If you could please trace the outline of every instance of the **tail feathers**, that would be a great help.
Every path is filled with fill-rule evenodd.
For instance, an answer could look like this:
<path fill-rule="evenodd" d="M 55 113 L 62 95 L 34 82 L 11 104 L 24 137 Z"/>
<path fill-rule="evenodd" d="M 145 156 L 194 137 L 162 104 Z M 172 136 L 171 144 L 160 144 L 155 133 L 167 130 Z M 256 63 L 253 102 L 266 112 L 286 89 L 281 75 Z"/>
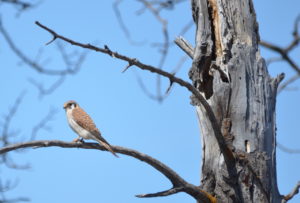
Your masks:
<path fill-rule="evenodd" d="M 109 144 L 103 141 L 98 139 L 97 141 L 102 145 L 116 157 L 119 158 L 119 156 L 114 152 Z"/>

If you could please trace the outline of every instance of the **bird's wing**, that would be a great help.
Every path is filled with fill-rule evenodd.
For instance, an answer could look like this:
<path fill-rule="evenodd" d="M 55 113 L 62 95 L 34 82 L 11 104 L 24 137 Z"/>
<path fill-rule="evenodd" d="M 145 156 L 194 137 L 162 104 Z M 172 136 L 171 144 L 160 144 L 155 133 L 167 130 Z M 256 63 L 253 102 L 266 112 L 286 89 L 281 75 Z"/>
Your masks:
<path fill-rule="evenodd" d="M 99 131 L 91 118 L 83 109 L 79 108 L 74 108 L 72 111 L 72 116 L 74 121 L 81 127 L 92 133 L 92 134 L 96 136 L 99 135 L 101 138 L 101 134 L 100 131 Z"/>
<path fill-rule="evenodd" d="M 83 109 L 79 108 L 75 108 L 72 112 L 72 116 L 75 122 L 80 126 L 90 132 L 91 132 L 91 134 L 95 136 L 95 140 L 99 142 L 109 151 L 115 156 L 118 157 L 114 151 L 112 150 L 110 145 L 101 135 L 100 131 L 99 131 L 91 118 Z"/>

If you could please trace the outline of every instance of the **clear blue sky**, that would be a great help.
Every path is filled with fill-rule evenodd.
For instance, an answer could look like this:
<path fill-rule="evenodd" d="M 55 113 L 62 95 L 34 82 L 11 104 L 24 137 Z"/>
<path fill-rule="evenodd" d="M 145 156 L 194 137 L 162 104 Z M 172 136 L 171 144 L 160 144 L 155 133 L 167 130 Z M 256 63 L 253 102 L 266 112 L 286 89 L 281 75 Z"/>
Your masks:
<path fill-rule="evenodd" d="M 125 73 L 120 73 L 126 64 L 102 54 L 90 52 L 77 75 L 67 77 L 64 83 L 51 95 L 39 98 L 38 91 L 28 80 L 32 78 L 49 86 L 58 78 L 39 74 L 21 62 L 8 47 L 1 34 L 0 60 L 1 64 L 0 84 L 1 100 L 0 114 L 5 114 L 18 95 L 25 89 L 26 94 L 18 112 L 11 125 L 11 129 L 19 132 L 19 136 L 13 139 L 27 141 L 30 137 L 32 128 L 45 116 L 51 107 L 58 109 L 55 119 L 48 123 L 52 131 L 41 130 L 36 139 L 55 139 L 70 141 L 76 137 L 67 124 L 62 105 L 66 100 L 75 99 L 90 114 L 106 139 L 112 144 L 132 148 L 155 157 L 172 168 L 189 182 L 199 184 L 200 178 L 201 147 L 198 123 L 194 107 L 189 104 L 189 92 L 175 85 L 170 96 L 162 103 L 149 99 L 138 86 L 133 67 Z M 7 197 L 29 197 L 32 203 L 68 202 L 79 203 L 85 202 L 94 203 L 98 202 L 163 203 L 196 202 L 191 197 L 182 193 L 167 197 L 148 199 L 137 199 L 135 194 L 156 192 L 170 188 L 171 184 L 165 177 L 146 164 L 126 156 L 116 159 L 110 153 L 90 150 L 55 148 L 28 149 L 19 153 L 12 152 L 11 156 L 16 163 L 31 163 L 31 170 L 7 170 L 1 165 L 1 179 L 18 180 L 18 187 L 7 193 Z M 111 49 L 153 65 L 157 65 L 159 55 L 156 48 L 151 47 L 152 42 L 162 41 L 161 27 L 148 11 L 139 17 L 134 12 L 140 8 L 140 4 L 126 0 L 121 6 L 122 14 L 134 40 L 145 43 L 143 46 L 131 46 L 121 29 L 113 12 L 111 1 L 55 1 L 45 0 L 39 6 L 16 17 L 16 11 L 12 6 L 0 5 L 1 15 L 4 25 L 11 36 L 28 57 L 35 58 L 39 49 L 43 48 L 42 62 L 48 61 L 46 68 L 53 69 L 65 68 L 54 43 L 46 47 L 42 46 L 51 39 L 50 35 L 36 26 L 33 22 L 37 20 L 66 36 L 85 43 L 94 43 L 100 46 L 107 44 Z M 300 2 L 295 0 L 287 1 L 255 0 L 255 5 L 262 39 L 284 46 L 291 40 L 293 21 L 300 12 Z M 277 106 L 277 138 L 280 143 L 293 148 L 299 147 L 299 91 L 287 91 L 279 94 Z M 279 189 L 282 194 L 288 193 L 300 178 L 300 154 L 288 154 L 278 150 L 277 165 Z M 175 10 L 162 12 L 169 21 L 170 39 L 174 39 L 183 27 L 191 18 L 189 1 L 178 5 Z M 169 71 L 174 68 L 183 53 L 176 46 L 172 46 L 164 68 Z M 145 72 L 138 71 L 147 87 L 155 93 L 155 76 Z M 284 71 L 290 77 L 293 73 L 285 63 L 270 66 L 271 76 Z M 178 76 L 188 80 L 187 73 L 192 61 L 188 60 L 179 71 Z M 262 49 L 262 57 L 269 58 L 275 54 Z M 184 36 L 193 43 L 193 28 Z M 300 87 L 299 80 L 291 87 Z M 300 202 L 299 196 L 290 202 Z M 293 54 L 299 57 L 299 48 Z M 168 86 L 168 81 L 163 80 L 164 87 Z M 74 47 L 68 46 L 69 50 L 74 50 Z"/>

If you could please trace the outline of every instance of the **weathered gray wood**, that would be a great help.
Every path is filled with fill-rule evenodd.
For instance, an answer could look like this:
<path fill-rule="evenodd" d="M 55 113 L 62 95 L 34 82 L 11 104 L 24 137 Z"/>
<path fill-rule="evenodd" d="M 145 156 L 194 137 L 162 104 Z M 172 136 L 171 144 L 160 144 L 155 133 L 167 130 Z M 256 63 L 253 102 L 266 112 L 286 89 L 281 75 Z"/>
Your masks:
<path fill-rule="evenodd" d="M 222 127 L 222 132 L 230 149 L 234 152 L 236 159 L 235 168 L 236 174 L 231 176 L 218 147 L 211 125 L 202 106 L 192 96 L 192 102 L 196 105 L 201 129 L 203 150 L 201 188 L 215 196 L 219 202 L 280 202 L 282 198 L 278 191 L 276 177 L 276 137 L 275 114 L 276 95 L 277 87 L 283 76 L 281 75 L 277 78 L 270 78 L 264 60 L 260 55 L 258 44 L 259 38 L 255 12 L 251 0 L 192 0 L 193 16 L 197 26 L 196 46 L 194 56 L 193 66 L 190 72 L 190 77 L 193 81 L 194 86 L 198 88 L 206 97 Z M 204 49 L 198 46 L 205 44 L 203 39 L 209 39 L 205 47 L 212 45 L 211 49 Z M 227 78 L 222 77 L 217 69 L 222 70 Z M 205 55 L 208 61 L 199 63 Z M 203 64 L 208 71 L 203 75 Z M 210 50 L 212 51 L 211 55 L 207 56 Z M 203 6 L 207 6 L 206 10 Z"/>

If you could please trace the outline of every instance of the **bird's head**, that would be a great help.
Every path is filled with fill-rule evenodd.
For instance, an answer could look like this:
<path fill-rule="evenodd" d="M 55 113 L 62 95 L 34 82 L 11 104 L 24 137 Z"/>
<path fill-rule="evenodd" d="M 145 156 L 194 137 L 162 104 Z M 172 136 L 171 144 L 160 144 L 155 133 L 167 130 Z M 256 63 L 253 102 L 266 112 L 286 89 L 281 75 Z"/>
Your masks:
<path fill-rule="evenodd" d="M 68 110 L 78 107 L 78 105 L 76 101 L 71 100 L 66 102 L 65 101 L 63 108 L 66 110 Z"/>

